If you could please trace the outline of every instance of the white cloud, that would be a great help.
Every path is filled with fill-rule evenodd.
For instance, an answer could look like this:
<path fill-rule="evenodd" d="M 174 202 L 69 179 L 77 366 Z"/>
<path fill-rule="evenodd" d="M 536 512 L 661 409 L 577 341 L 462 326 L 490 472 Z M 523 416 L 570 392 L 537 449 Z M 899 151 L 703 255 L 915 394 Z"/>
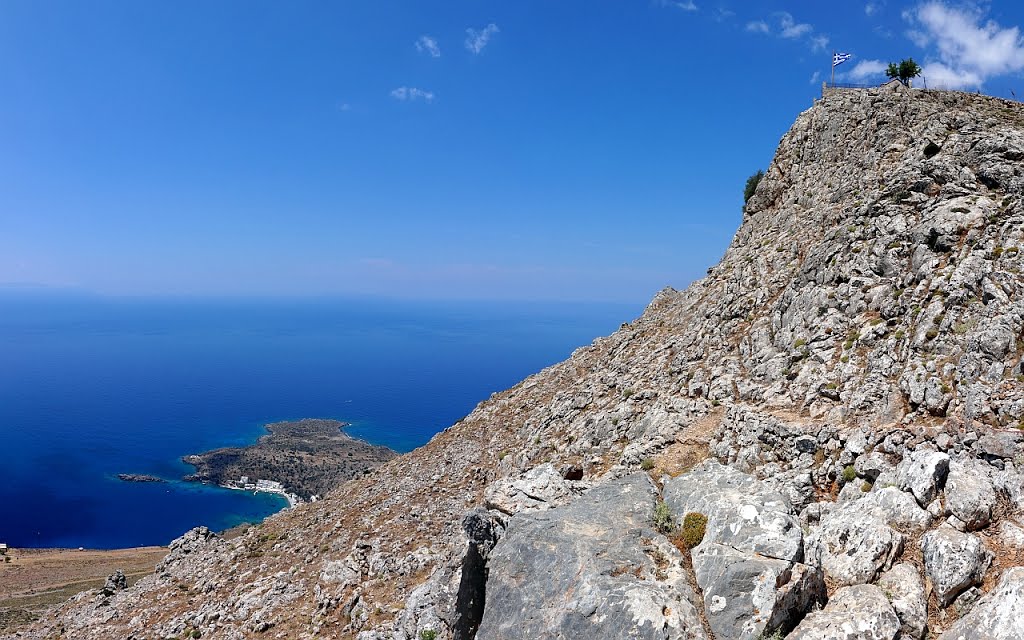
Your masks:
<path fill-rule="evenodd" d="M 718 7 L 713 16 L 714 19 L 719 22 L 723 22 L 730 19 L 735 16 L 735 12 L 723 7 Z"/>
<path fill-rule="evenodd" d="M 437 58 L 441 57 L 441 52 L 436 39 L 427 35 L 423 35 L 415 41 L 415 46 L 418 52 L 429 54 L 432 58 Z"/>
<path fill-rule="evenodd" d="M 781 12 L 777 14 L 780 24 L 780 35 L 784 38 L 798 38 L 811 32 L 813 28 L 810 24 L 804 23 L 796 23 L 791 14 L 785 12 Z"/>
<path fill-rule="evenodd" d="M 338 104 L 338 110 L 343 112 L 347 112 L 352 110 L 352 105 L 346 102 L 342 102 Z"/>
<path fill-rule="evenodd" d="M 829 37 L 823 34 L 815 34 L 813 25 L 806 23 L 798 23 L 790 13 L 784 12 L 778 12 L 772 15 L 772 20 L 777 26 L 773 26 L 768 20 L 755 20 L 746 23 L 745 30 L 752 33 L 759 33 L 769 35 L 775 35 L 781 38 L 797 40 L 804 39 L 810 46 L 812 51 L 816 52 L 825 51 L 830 42 Z"/>
<path fill-rule="evenodd" d="M 432 102 L 436 95 L 432 92 L 413 87 L 407 87 L 403 86 L 395 89 L 390 92 L 391 97 L 401 101 L 413 101 L 422 100 L 428 103 Z"/>
<path fill-rule="evenodd" d="M 666 7 L 672 7 L 687 11 L 697 11 L 698 9 L 697 5 L 691 0 L 660 0 L 659 5 Z"/>
<path fill-rule="evenodd" d="M 745 27 L 747 31 L 751 32 L 769 34 L 771 33 L 771 28 L 765 21 L 759 20 L 757 21 L 752 21 L 747 23 L 746 27 Z"/>
<path fill-rule="evenodd" d="M 475 54 L 480 54 L 488 44 L 492 36 L 500 31 L 496 24 L 492 23 L 482 29 L 478 30 L 471 28 L 466 29 L 467 36 L 465 43 L 466 49 Z"/>
<path fill-rule="evenodd" d="M 929 88 L 950 89 L 955 89 L 980 87 L 985 79 L 976 72 L 960 69 L 954 69 L 936 61 L 924 64 L 922 70 L 923 81 Z"/>
<path fill-rule="evenodd" d="M 903 14 L 912 26 L 906 35 L 916 44 L 925 49 L 934 47 L 938 60 L 930 60 L 923 67 L 925 78 L 930 86 L 944 86 L 948 88 L 973 88 L 981 86 L 989 77 L 1024 71 L 1024 40 L 1018 27 L 1003 27 L 991 20 L 986 20 L 983 12 L 979 9 L 958 8 L 934 0 L 919 5 Z"/>
<path fill-rule="evenodd" d="M 884 2 L 868 2 L 865 6 L 865 14 L 870 17 L 874 15 L 880 11 L 884 5 Z"/>
<path fill-rule="evenodd" d="M 888 67 L 888 64 L 882 61 L 873 59 L 869 60 L 861 60 L 842 76 L 856 82 L 860 82 L 870 79 L 877 79 L 877 76 L 883 75 Z"/>
<path fill-rule="evenodd" d="M 820 80 L 821 76 L 821 72 L 819 71 L 815 71 L 812 75 L 810 79 L 810 84 L 815 84 Z"/>

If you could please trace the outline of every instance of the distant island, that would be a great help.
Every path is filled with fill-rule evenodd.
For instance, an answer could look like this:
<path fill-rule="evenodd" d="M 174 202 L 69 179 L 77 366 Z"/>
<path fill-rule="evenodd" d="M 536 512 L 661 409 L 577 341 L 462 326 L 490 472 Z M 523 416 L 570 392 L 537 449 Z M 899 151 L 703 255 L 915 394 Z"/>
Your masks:
<path fill-rule="evenodd" d="M 265 427 L 269 433 L 250 446 L 221 448 L 203 453 L 184 456 L 182 461 L 196 468 L 196 473 L 185 476 L 184 480 L 212 483 L 230 488 L 279 493 L 288 497 L 290 502 L 314 499 L 347 480 L 361 476 L 369 470 L 398 455 L 387 447 L 377 446 L 345 434 L 346 423 L 324 419 L 304 419 L 270 424 Z"/>
<path fill-rule="evenodd" d="M 153 475 L 142 474 L 120 473 L 117 477 L 122 481 L 126 482 L 149 483 L 163 483 L 168 482 L 164 479 Z"/>

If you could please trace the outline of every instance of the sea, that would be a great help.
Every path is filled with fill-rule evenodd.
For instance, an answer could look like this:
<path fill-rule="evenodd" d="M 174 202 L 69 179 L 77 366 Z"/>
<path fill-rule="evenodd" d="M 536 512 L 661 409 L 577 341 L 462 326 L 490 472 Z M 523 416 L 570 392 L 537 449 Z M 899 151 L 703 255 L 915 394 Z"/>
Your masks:
<path fill-rule="evenodd" d="M 199 299 L 109 298 L 82 294 L 0 293 L 0 542 L 19 547 L 114 548 L 164 544 L 200 524 L 218 530 L 262 519 L 287 505 L 280 496 L 235 491 L 180 480 L 192 470 L 180 457 L 218 447 L 250 444 L 262 434 L 266 423 L 309 417 L 331 418 L 347 422 L 349 434 L 405 452 L 422 445 L 489 396 L 554 363 L 641 314 L 642 304 L 388 301 L 377 299 Z M 129 483 L 117 479 L 119 473 L 151 474 L 166 479 L 166 483 Z"/>

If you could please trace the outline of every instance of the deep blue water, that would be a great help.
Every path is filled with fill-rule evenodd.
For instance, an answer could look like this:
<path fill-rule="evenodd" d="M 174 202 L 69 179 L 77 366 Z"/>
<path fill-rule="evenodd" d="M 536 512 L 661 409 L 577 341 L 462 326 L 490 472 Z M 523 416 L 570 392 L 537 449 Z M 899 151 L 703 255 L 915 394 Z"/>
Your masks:
<path fill-rule="evenodd" d="M 267 516 L 284 506 L 279 499 L 176 481 L 168 484 L 123 483 L 116 473 L 148 473 L 175 480 L 192 469 L 178 460 L 184 454 L 255 441 L 268 421 L 324 416 L 352 423 L 349 433 L 403 452 L 416 447 L 470 411 L 480 400 L 561 359 L 640 313 L 640 305 L 384 302 L 380 301 L 164 300 L 2 295 L 0 307 L 0 541 L 14 546 L 107 548 L 166 543 L 195 525 L 221 529 Z"/>

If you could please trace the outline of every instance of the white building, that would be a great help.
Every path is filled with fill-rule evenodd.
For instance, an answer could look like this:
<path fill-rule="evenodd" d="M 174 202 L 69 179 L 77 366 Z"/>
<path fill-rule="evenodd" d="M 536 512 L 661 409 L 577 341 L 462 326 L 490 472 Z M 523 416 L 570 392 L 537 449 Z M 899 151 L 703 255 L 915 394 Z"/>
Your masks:
<path fill-rule="evenodd" d="M 280 492 L 283 491 L 283 485 L 276 481 L 260 479 L 256 483 L 257 490 Z"/>

